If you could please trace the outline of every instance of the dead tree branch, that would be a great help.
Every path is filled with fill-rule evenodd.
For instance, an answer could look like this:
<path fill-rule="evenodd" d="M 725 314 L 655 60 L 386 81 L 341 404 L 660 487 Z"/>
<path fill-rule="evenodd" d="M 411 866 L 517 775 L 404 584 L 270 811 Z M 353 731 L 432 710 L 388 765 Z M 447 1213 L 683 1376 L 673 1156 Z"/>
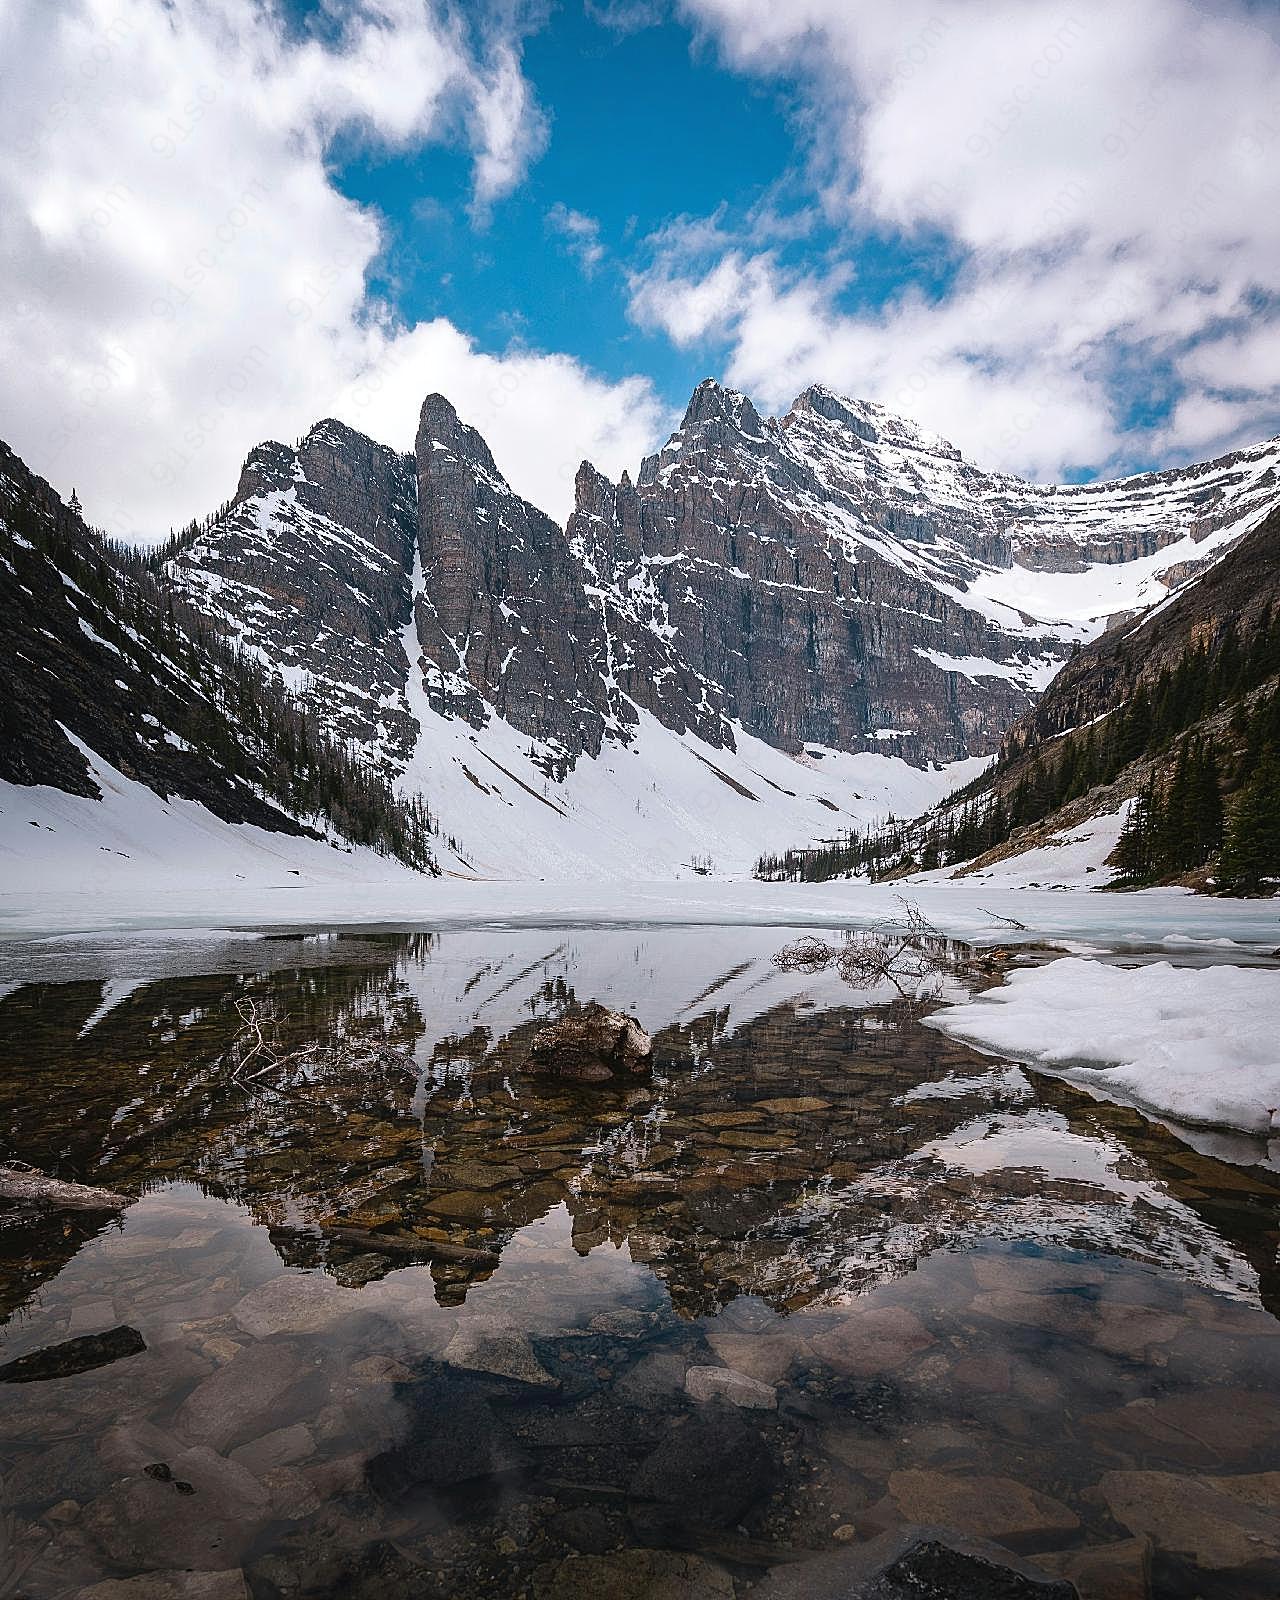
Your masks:
<path fill-rule="evenodd" d="M 904 1000 L 921 1001 L 935 997 L 945 976 L 962 974 L 973 963 L 970 947 L 949 939 L 925 917 L 918 906 L 899 897 L 901 914 L 847 935 L 838 946 L 810 934 L 779 951 L 773 959 L 782 970 L 814 973 L 834 966 L 841 978 L 855 988 L 871 989 L 886 981 L 892 984 Z"/>

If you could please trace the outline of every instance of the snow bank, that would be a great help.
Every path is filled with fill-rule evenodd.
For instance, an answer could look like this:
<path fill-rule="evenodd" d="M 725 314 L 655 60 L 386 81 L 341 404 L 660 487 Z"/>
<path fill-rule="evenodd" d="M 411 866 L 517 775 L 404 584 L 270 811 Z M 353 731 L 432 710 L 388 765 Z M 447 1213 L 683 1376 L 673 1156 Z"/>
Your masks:
<path fill-rule="evenodd" d="M 1264 1136 L 1280 1129 L 1280 971 L 1222 965 L 1203 968 L 1177 967 L 1165 962 L 1127 969 L 1085 959 L 1064 958 L 1038 968 L 1013 972 L 1004 986 L 929 1017 L 929 1024 L 967 1042 L 1038 1065 L 1100 1093 L 1189 1124 L 1229 1127 Z"/>
<path fill-rule="evenodd" d="M 1116 846 L 1128 809 L 1128 802 L 1115 813 L 1103 813 L 1071 828 L 1063 830 L 1046 841 L 975 871 L 962 871 L 950 866 L 909 876 L 905 881 L 911 885 L 955 879 L 979 887 L 986 884 L 1015 889 L 1030 888 L 1055 890 L 1096 889 L 1110 885 L 1115 875 L 1105 862 Z"/>
<path fill-rule="evenodd" d="M 109 906 L 132 901 L 158 908 L 178 903 L 188 915 L 204 904 L 233 905 L 242 891 L 266 892 L 287 907 L 294 892 L 305 888 L 339 902 L 354 888 L 378 883 L 384 892 L 427 899 L 432 880 L 366 848 L 339 849 L 321 839 L 271 832 L 254 825 L 227 823 L 196 801 L 175 796 L 166 800 L 75 740 L 87 758 L 103 798 L 80 797 L 49 786 L 0 784 L 0 908 L 18 901 L 42 923 L 41 908 L 58 903 Z"/>

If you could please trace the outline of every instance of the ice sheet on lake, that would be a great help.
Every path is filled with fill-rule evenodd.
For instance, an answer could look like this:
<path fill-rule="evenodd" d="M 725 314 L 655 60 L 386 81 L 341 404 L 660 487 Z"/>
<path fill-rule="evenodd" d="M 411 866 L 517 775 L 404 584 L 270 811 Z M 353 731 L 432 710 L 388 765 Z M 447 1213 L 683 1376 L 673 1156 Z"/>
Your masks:
<path fill-rule="evenodd" d="M 1233 966 L 1178 967 L 1164 961 L 1131 969 L 1078 958 L 1062 958 L 1043 967 L 1013 972 L 1004 986 L 929 1018 L 931 1025 L 967 1042 L 1046 1068 L 1103 1094 L 1191 1125 L 1222 1126 L 1265 1137 L 1280 1130 L 1280 971 Z"/>

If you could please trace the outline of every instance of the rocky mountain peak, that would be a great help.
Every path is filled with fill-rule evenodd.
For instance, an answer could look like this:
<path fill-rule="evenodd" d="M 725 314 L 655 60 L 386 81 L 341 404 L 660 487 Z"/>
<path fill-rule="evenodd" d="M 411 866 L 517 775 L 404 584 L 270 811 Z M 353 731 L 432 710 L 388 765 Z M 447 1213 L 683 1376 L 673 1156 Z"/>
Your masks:
<path fill-rule="evenodd" d="M 263 493 L 286 490 L 293 479 L 296 462 L 295 451 L 277 440 L 261 442 L 249 452 L 242 466 L 237 488 L 231 502 L 234 507 Z"/>
<path fill-rule="evenodd" d="M 865 443 L 923 452 L 957 462 L 963 460 L 959 449 L 940 436 L 893 412 L 876 401 L 843 397 L 820 383 L 803 390 L 780 423 L 784 430 L 807 417 L 818 417 L 837 425 Z"/>
<path fill-rule="evenodd" d="M 880 436 L 871 415 L 871 407 L 865 403 L 854 402 L 844 398 L 822 385 L 811 385 L 796 398 L 783 420 L 784 427 L 792 421 L 798 413 L 809 412 L 841 425 L 865 442 L 876 443 Z"/>
<path fill-rule="evenodd" d="M 419 472 L 430 472 L 452 461 L 478 467 L 495 481 L 495 487 L 506 488 L 506 484 L 485 441 L 478 431 L 462 421 L 452 403 L 440 393 L 432 393 L 425 398 L 421 406 L 415 449 Z"/>
<path fill-rule="evenodd" d="M 494 712 L 542 746 L 546 770 L 561 776 L 582 752 L 598 753 L 605 726 L 608 698 L 598 665 L 605 649 L 598 618 L 584 591 L 581 567 L 562 528 L 508 486 L 480 434 L 461 421 L 452 405 L 440 395 L 429 395 L 423 404 L 416 444 L 418 549 L 422 583 L 415 602 L 416 634 L 421 653 L 414 665 L 430 705 L 442 715 L 462 717 L 479 730 Z M 590 496 L 612 489 L 585 463 L 578 480 Z"/>
<path fill-rule="evenodd" d="M 763 422 L 748 396 L 735 390 L 723 387 L 715 379 L 704 379 L 695 389 L 678 430 L 682 433 L 707 424 L 722 424 L 757 438 L 763 435 Z"/>
<path fill-rule="evenodd" d="M 260 661 L 292 691 L 305 690 L 330 730 L 381 760 L 401 763 L 413 743 L 414 729 L 403 699 L 404 657 L 399 634 L 409 616 L 416 488 L 413 461 L 332 418 L 312 427 L 296 450 L 272 440 L 256 447 L 247 458 L 235 499 L 224 513 L 181 546 L 167 564 L 166 577 L 176 593 L 206 617 L 214 630 Z"/>

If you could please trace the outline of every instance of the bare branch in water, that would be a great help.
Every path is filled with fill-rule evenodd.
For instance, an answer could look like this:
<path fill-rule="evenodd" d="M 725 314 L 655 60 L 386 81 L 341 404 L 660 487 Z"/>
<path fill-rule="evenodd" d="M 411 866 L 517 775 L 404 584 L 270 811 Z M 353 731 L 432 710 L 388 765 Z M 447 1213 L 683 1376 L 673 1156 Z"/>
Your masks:
<path fill-rule="evenodd" d="M 871 989 L 886 981 L 894 985 L 901 997 L 920 1002 L 937 996 L 944 976 L 965 974 L 972 967 L 972 951 L 970 946 L 948 938 L 929 921 L 917 905 L 898 897 L 902 915 L 846 935 L 842 944 L 832 944 L 810 934 L 777 952 L 773 961 L 782 970 L 814 973 L 834 966 L 841 978 L 855 988 Z"/>
<path fill-rule="evenodd" d="M 997 923 L 1017 931 L 1026 932 L 1030 931 L 1027 925 L 1017 919 L 996 913 L 986 908 L 977 908 Z"/>
<path fill-rule="evenodd" d="M 231 1063 L 230 1080 L 244 1086 L 255 1085 L 281 1095 L 300 1085 L 312 1073 L 329 1073 L 353 1068 L 386 1067 L 414 1068 L 413 1053 L 366 1041 L 339 1038 L 328 1044 L 318 1040 L 290 1051 L 280 1048 L 279 1025 L 288 1019 L 280 1014 L 273 1004 L 245 996 L 234 1003 L 243 1025 L 226 1056 Z"/>

